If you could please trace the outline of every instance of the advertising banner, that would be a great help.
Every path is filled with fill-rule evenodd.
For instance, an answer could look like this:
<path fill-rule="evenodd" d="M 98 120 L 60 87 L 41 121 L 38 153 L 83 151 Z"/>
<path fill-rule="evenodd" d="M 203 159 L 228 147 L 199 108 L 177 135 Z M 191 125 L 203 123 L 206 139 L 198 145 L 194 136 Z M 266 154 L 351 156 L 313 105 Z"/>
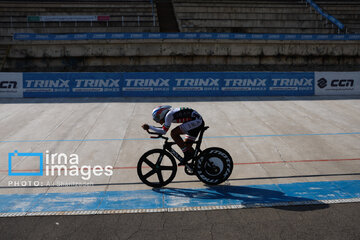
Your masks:
<path fill-rule="evenodd" d="M 124 77 L 122 89 L 123 96 L 216 96 L 305 96 L 314 94 L 314 74 L 301 72 L 297 73 L 275 72 L 185 72 L 151 73 L 124 73 Z"/>
<path fill-rule="evenodd" d="M 315 76 L 316 86 L 315 95 L 360 95 L 360 72 L 315 72 Z"/>
<path fill-rule="evenodd" d="M 210 97 L 223 96 L 311 96 L 315 93 L 314 72 L 141 72 L 119 73 L 87 73 L 71 72 L 69 73 L 4 73 L 0 74 L 0 97 L 105 97 L 181 97 L 204 96 Z"/>
<path fill-rule="evenodd" d="M 22 78 L 23 74 L 21 73 L 0 73 L 0 98 L 22 98 L 23 96 L 23 80 Z"/>
<path fill-rule="evenodd" d="M 261 34 L 239 33 L 117 33 L 84 33 L 62 34 L 54 34 L 18 33 L 14 33 L 13 38 L 15 40 L 85 40 L 96 40 L 103 39 L 101 40 L 121 39 L 125 40 L 130 39 L 194 39 L 201 39 L 218 40 L 222 39 L 237 40 L 282 40 L 321 41 L 331 41 L 360 40 L 360 34 Z M 98 17 L 97 21 L 107 21 L 106 15 L 100 18 Z M 56 20 L 60 22 L 60 19 Z"/>
<path fill-rule="evenodd" d="M 23 73 L 23 77 L 24 97 L 117 97 L 121 96 L 120 88 L 121 80 L 121 73 Z"/>

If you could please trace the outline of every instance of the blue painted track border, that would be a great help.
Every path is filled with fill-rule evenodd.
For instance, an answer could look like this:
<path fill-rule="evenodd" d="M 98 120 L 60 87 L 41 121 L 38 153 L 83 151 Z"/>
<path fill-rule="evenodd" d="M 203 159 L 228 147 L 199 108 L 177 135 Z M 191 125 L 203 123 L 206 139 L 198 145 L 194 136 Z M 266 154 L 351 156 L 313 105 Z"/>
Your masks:
<path fill-rule="evenodd" d="M 208 206 L 211 209 L 221 209 L 253 207 L 262 207 L 292 205 L 315 204 L 345 202 L 360 202 L 360 180 L 345 180 L 343 181 L 314 182 L 282 184 L 239 186 L 219 186 L 197 189 L 165 188 L 161 189 L 126 191 L 112 191 L 63 193 L 19 194 L 10 194 L 0 195 L 0 216 L 37 215 L 55 215 L 64 214 L 68 215 L 75 214 L 89 214 L 112 213 L 111 211 L 139 212 L 158 211 L 195 210 L 206 210 Z"/>

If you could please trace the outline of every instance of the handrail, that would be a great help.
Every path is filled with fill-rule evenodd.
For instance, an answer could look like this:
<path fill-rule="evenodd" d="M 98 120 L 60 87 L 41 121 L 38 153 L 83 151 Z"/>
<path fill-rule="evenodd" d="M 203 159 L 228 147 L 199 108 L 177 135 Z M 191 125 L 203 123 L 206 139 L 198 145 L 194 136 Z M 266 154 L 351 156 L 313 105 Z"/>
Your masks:
<path fill-rule="evenodd" d="M 343 30 L 345 26 L 337 19 L 331 15 L 327 13 L 322 9 L 312 0 L 307 0 L 305 1 L 316 10 L 319 14 L 323 16 L 335 25 L 341 30 Z"/>

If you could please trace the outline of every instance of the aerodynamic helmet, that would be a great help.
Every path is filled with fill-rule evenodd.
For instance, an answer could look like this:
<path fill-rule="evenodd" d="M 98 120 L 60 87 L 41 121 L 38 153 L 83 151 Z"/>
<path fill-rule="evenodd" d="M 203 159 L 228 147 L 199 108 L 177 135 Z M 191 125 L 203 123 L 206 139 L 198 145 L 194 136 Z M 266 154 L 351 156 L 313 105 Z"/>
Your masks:
<path fill-rule="evenodd" d="M 155 108 L 152 112 L 152 116 L 154 121 L 158 123 L 160 122 L 160 120 L 164 119 L 164 118 L 169 111 L 171 107 L 172 106 L 166 105 L 161 105 L 163 106 L 159 106 Z"/>

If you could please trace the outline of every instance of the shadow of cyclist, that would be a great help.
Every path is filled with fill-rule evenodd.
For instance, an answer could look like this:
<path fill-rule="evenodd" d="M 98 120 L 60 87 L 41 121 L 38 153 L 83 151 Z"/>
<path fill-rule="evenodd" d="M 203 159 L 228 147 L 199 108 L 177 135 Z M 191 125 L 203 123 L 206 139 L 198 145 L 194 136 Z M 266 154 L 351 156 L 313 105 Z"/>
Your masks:
<path fill-rule="evenodd" d="M 198 206 L 200 201 L 202 206 L 233 205 L 241 205 L 245 207 L 271 207 L 285 210 L 300 211 L 304 211 L 322 209 L 328 208 L 328 205 L 313 199 L 302 197 L 289 196 L 277 189 L 266 189 L 244 186 L 207 186 L 207 189 L 193 189 L 171 188 L 163 188 L 153 189 L 153 191 L 163 194 L 168 197 L 170 205 L 172 201 L 181 200 L 187 199 L 187 206 Z M 311 207 L 288 207 L 294 205 L 311 205 Z"/>

